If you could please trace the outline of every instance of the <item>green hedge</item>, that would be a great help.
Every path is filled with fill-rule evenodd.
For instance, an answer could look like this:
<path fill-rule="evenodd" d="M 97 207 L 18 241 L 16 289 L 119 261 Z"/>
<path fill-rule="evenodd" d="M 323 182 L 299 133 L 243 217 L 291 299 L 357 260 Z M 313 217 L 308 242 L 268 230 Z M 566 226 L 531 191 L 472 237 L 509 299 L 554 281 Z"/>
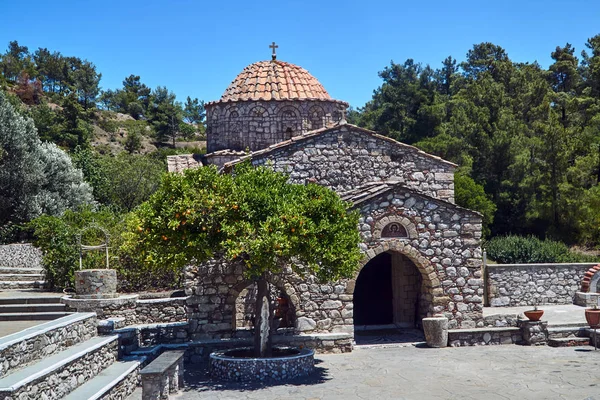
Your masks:
<path fill-rule="evenodd" d="M 561 242 L 546 239 L 545 241 L 533 236 L 522 236 L 510 235 L 506 236 L 495 237 L 487 242 L 484 246 L 490 259 L 502 264 L 535 263 L 557 263 L 580 262 L 596 262 L 597 258 L 585 255 L 571 251 L 568 246 Z"/>

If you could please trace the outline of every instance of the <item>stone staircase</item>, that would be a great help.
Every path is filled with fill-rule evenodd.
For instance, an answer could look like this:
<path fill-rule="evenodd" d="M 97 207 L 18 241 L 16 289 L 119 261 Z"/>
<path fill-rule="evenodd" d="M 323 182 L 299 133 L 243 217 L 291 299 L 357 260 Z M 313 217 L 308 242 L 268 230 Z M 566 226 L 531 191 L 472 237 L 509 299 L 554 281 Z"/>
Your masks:
<path fill-rule="evenodd" d="M 37 296 L 23 296 L 19 295 L 15 297 L 10 297 L 0 298 L 0 321 L 19 321 L 42 320 L 51 320 L 69 315 L 70 313 L 66 311 L 65 305 L 60 302 L 60 297 L 56 295 L 52 296 Z"/>
<path fill-rule="evenodd" d="M 96 313 L 74 313 L 73 314 L 44 323 L 11 335 L 0 338 L 0 399 L 39 400 L 69 399 L 73 400 L 96 399 L 125 399 L 134 391 L 138 381 L 138 372 L 144 358 L 126 358 L 119 361 L 119 350 L 118 335 L 98 336 Z"/>
<path fill-rule="evenodd" d="M 559 325 L 553 325 L 548 327 L 548 345 L 552 347 L 568 347 L 593 345 L 592 335 L 593 337 L 593 330 L 585 323 L 578 324 L 570 323 L 572 324 Z"/>
<path fill-rule="evenodd" d="M 41 264 L 42 253 L 29 244 L 15 244 L 10 245 L 1 246 L 0 257 L 0 290 L 34 289 L 43 287 L 44 283 L 44 271 Z"/>
<path fill-rule="evenodd" d="M 44 281 L 43 269 L 39 268 L 13 267 L 0 267 L 0 290 L 23 289 L 31 289 L 42 288 L 45 282 Z"/>

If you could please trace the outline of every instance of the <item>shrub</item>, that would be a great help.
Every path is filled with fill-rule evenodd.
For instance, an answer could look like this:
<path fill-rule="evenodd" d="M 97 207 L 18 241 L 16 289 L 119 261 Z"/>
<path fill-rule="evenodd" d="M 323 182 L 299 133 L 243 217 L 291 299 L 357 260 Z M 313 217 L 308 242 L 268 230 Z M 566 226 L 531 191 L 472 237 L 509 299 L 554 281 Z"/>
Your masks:
<path fill-rule="evenodd" d="M 520 263 L 553 263 L 576 262 L 594 262 L 593 257 L 573 252 L 563 243 L 547 239 L 543 240 L 533 236 L 526 237 L 514 235 L 507 235 L 509 236 L 496 237 L 487 242 L 485 246 L 488 256 L 492 259 L 499 263 L 507 264 Z"/>
<path fill-rule="evenodd" d="M 117 270 L 119 279 L 119 290 L 127 292 L 145 290 L 169 289 L 181 287 L 181 277 L 171 272 L 157 270 L 149 271 L 143 264 L 137 263 L 132 255 L 122 248 L 122 234 L 125 228 L 124 221 L 124 215 L 113 212 L 107 209 L 95 212 L 88 208 L 77 211 L 68 210 L 60 217 L 44 215 L 37 218 L 28 224 L 29 228 L 33 230 L 34 244 L 43 250 L 43 263 L 46 270 L 46 280 L 49 289 L 60 289 L 74 286 L 74 272 L 79 269 L 79 251 L 77 237 L 83 229 L 95 225 L 101 227 L 109 233 L 109 268 Z M 101 251 L 93 251 L 84 253 L 83 262 L 83 268 L 105 268 L 105 253 Z M 82 239 L 82 244 L 101 244 L 103 238 L 99 230 L 86 230 Z"/>

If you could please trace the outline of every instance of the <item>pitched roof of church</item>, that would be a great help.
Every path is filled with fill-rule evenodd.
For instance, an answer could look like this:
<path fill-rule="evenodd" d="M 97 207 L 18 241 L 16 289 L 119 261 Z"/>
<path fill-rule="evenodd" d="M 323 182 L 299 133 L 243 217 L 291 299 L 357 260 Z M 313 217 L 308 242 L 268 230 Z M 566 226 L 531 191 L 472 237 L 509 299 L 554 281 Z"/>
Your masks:
<path fill-rule="evenodd" d="M 321 83 L 306 70 L 296 65 L 278 60 L 256 62 L 246 67 L 232 82 L 224 92 L 219 102 L 256 100 L 333 100 Z"/>
<path fill-rule="evenodd" d="M 483 216 L 479 212 L 462 207 L 443 199 L 433 197 L 408 187 L 397 181 L 381 181 L 377 182 L 370 182 L 363 185 L 350 191 L 339 194 L 342 200 L 350 202 L 356 206 L 381 196 L 391 191 L 398 189 L 404 190 L 432 201 L 440 202 L 441 203 L 448 207 L 472 213 L 478 216 Z"/>
<path fill-rule="evenodd" d="M 402 143 L 388 137 L 379 134 L 373 131 L 350 124 L 346 123 L 342 123 L 331 127 L 327 127 L 311 131 L 301 135 L 293 137 L 288 140 L 274 144 L 264 149 L 256 151 L 238 159 L 224 164 L 223 167 L 225 171 L 230 170 L 234 165 L 249 159 L 252 159 L 259 156 L 264 156 L 299 142 L 305 141 L 332 131 L 339 129 L 343 127 L 347 129 L 364 133 L 381 140 L 389 142 L 396 146 L 413 151 L 420 155 L 455 168 L 457 165 L 440 157 L 427 153 L 413 146 Z"/>

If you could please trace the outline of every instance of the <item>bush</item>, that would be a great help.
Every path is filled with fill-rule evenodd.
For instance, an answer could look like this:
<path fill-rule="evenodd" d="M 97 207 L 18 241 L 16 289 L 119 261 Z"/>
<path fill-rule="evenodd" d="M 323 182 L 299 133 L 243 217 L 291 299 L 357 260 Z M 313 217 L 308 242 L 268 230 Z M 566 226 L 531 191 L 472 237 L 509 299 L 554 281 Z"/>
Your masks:
<path fill-rule="evenodd" d="M 533 236 L 526 237 L 513 235 L 495 237 L 486 243 L 485 248 L 489 258 L 499 263 L 505 264 L 534 263 L 555 263 L 578 262 L 592 262 L 596 261 L 593 257 L 573 252 L 564 243 L 551 240 L 541 240 Z"/>
<path fill-rule="evenodd" d="M 49 289 L 60 289 L 74 286 L 74 272 L 79 269 L 79 260 L 78 235 L 84 229 L 95 225 L 101 227 L 109 233 L 109 267 L 118 271 L 119 290 L 127 292 L 145 290 L 171 289 L 181 287 L 182 279 L 171 272 L 156 270 L 149 271 L 143 264 L 136 262 L 134 257 L 122 248 L 122 234 L 125 228 L 124 221 L 124 215 L 116 213 L 106 209 L 98 212 L 92 211 L 88 208 L 77 211 L 68 210 L 60 217 L 44 215 L 37 218 L 28 224 L 29 228 L 33 230 L 34 244 L 44 252 L 43 263 L 46 270 L 46 280 Z M 92 251 L 84 253 L 83 262 L 83 268 L 105 268 L 105 251 Z M 82 241 L 83 244 L 96 245 L 104 241 L 100 230 L 90 229 L 85 231 Z"/>

